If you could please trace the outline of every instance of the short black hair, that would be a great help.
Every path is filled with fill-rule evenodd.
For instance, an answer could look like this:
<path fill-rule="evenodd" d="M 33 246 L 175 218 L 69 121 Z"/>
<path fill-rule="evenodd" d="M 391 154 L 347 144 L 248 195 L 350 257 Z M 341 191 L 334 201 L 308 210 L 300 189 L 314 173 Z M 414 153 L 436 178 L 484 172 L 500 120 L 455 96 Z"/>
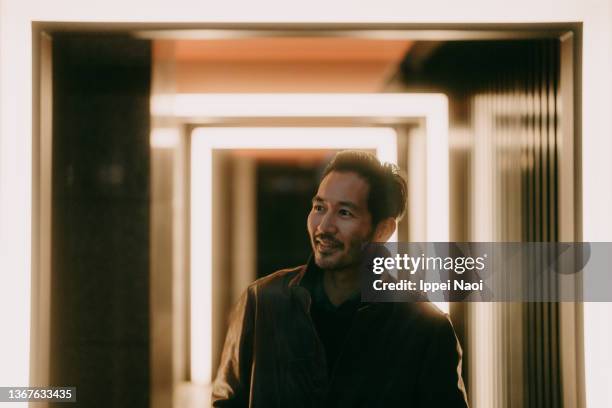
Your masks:
<path fill-rule="evenodd" d="M 407 199 L 407 183 L 398 166 L 390 163 L 381 163 L 376 156 L 368 152 L 352 150 L 338 152 L 324 170 L 323 178 L 333 171 L 340 172 L 354 172 L 368 183 L 369 191 L 367 203 L 372 219 L 372 225 L 376 226 L 380 221 L 391 217 L 397 220 L 404 215 Z"/>

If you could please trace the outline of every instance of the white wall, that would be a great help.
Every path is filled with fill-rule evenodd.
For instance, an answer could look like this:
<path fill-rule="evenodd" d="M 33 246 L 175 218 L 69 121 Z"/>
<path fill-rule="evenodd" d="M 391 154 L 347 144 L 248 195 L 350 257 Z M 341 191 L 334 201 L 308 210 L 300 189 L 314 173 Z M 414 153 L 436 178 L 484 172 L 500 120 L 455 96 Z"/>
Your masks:
<path fill-rule="evenodd" d="M 584 241 L 612 241 L 612 88 L 611 33 L 612 11 L 608 0 L 516 0 L 509 2 L 486 0 L 451 1 L 429 0 L 420 2 L 380 0 L 376 2 L 345 0 L 325 5 L 324 0 L 292 1 L 235 1 L 213 2 L 201 0 L 131 0 L 80 1 L 74 0 L 1 0 L 0 17 L 0 319 L 2 326 L 2 342 L 0 346 L 0 385 L 23 385 L 28 383 L 31 229 L 31 103 L 31 20 L 50 21 L 209 22 L 400 22 L 404 23 L 471 22 L 553 22 L 584 21 L 583 76 L 583 209 Z M 602 321 L 591 320 L 587 315 L 586 330 L 587 374 L 596 372 L 598 367 L 612 367 L 609 349 L 606 356 L 597 353 L 596 347 L 612 343 L 612 339 L 593 335 L 593 330 L 601 330 Z M 604 378 L 598 383 L 589 381 L 586 388 L 590 398 L 606 397 L 607 382 Z M 602 313 L 609 325 L 612 318 L 612 308 L 608 305 L 598 305 L 596 311 L 586 304 L 586 313 Z"/>

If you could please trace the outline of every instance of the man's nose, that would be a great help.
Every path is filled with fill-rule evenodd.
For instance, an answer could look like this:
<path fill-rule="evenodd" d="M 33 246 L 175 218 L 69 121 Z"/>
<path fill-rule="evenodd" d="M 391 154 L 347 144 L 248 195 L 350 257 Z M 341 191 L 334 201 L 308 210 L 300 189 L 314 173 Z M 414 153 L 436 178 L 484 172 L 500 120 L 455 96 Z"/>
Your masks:
<path fill-rule="evenodd" d="M 319 225 L 318 224 L 318 229 L 320 232 L 329 233 L 335 233 L 337 229 L 336 228 L 335 218 L 333 214 L 329 212 L 323 216 Z"/>

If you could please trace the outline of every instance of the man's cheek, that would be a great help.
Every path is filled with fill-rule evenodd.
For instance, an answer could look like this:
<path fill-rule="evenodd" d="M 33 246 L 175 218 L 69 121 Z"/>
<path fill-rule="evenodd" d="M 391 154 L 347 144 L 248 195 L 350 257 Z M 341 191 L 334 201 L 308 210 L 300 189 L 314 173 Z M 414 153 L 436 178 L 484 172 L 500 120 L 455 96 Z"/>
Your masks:
<path fill-rule="evenodd" d="M 307 230 L 311 238 L 313 238 L 313 233 L 315 229 L 315 223 L 314 216 L 311 211 L 307 219 Z"/>

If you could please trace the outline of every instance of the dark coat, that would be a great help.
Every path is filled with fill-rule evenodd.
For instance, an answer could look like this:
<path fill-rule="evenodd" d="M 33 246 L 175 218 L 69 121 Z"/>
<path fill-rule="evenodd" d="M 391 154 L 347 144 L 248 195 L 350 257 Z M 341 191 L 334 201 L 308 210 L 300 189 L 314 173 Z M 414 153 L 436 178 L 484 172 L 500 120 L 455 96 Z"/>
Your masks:
<path fill-rule="evenodd" d="M 324 349 L 318 337 L 309 312 L 311 301 L 306 285 L 314 273 L 306 273 L 314 267 L 306 265 L 292 269 L 282 270 L 254 282 L 239 300 L 231 319 L 217 376 L 213 388 L 213 407 L 283 408 L 314 407 L 467 407 L 466 396 L 461 375 L 461 349 L 448 316 L 428 302 L 408 303 L 363 303 L 356 313 L 353 325 L 332 374 L 328 375 Z"/>

